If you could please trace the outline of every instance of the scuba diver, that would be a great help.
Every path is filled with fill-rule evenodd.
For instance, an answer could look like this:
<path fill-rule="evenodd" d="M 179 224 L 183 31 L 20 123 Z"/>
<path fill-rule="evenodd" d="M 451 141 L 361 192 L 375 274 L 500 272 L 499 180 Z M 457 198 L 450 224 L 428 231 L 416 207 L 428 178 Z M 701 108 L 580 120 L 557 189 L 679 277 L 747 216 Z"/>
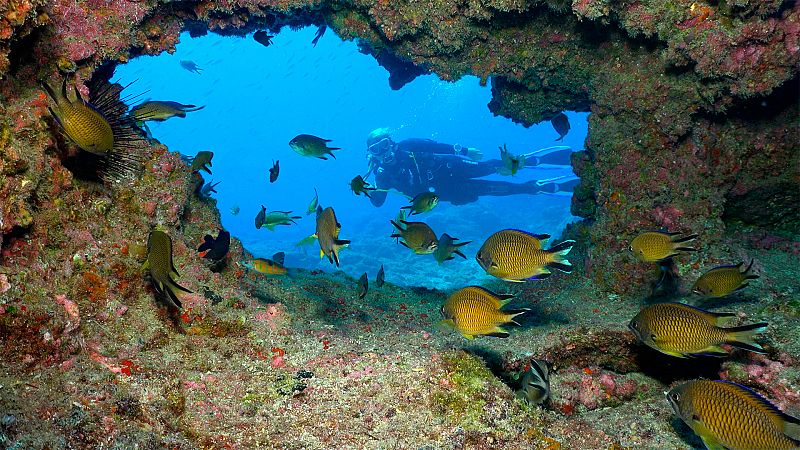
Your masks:
<path fill-rule="evenodd" d="M 570 193 L 579 180 L 573 176 L 564 176 L 546 180 L 533 180 L 521 183 L 492 180 L 481 180 L 477 178 L 499 173 L 505 164 L 499 159 L 481 161 L 483 152 L 474 148 L 436 142 L 429 139 L 408 139 L 394 143 L 387 128 L 379 128 L 371 132 L 366 140 L 369 171 L 366 175 L 375 174 L 375 185 L 379 190 L 372 193 L 370 202 L 378 208 L 385 202 L 388 189 L 393 189 L 412 197 L 422 192 L 433 190 L 441 200 L 457 205 L 474 202 L 481 196 L 505 196 L 519 194 L 557 193 L 561 192 Z M 545 164 L 550 165 L 569 166 L 572 150 L 565 146 L 556 146 L 525 154 L 525 167 L 533 167 Z"/>

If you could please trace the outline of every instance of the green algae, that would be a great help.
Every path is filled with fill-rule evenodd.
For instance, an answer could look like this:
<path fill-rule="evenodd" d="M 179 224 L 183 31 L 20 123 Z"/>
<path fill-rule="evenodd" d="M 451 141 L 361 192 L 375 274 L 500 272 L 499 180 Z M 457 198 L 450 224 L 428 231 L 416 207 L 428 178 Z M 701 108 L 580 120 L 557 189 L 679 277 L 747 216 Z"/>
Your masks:
<path fill-rule="evenodd" d="M 445 420 L 468 431 L 491 431 L 483 417 L 486 404 L 485 395 L 490 386 L 499 382 L 480 359 L 462 351 L 456 351 L 442 355 L 444 367 L 447 372 L 447 380 L 453 385 L 443 391 L 435 393 L 433 397 L 434 408 Z"/>

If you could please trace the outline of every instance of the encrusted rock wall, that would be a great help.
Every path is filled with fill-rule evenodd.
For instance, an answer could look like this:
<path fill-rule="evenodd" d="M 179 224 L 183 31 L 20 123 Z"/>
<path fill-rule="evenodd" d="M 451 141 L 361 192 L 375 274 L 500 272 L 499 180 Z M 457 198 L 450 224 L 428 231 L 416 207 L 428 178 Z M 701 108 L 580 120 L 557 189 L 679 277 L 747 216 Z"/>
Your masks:
<path fill-rule="evenodd" d="M 44 158 L 54 142 L 47 129 L 45 99 L 37 87 L 38 80 L 55 78 L 57 72 L 76 72 L 80 83 L 102 62 L 126 60 L 130 55 L 172 50 L 183 27 L 202 33 L 205 27 L 224 34 L 243 34 L 257 27 L 327 23 L 345 38 L 363 38 L 374 49 L 387 49 L 450 80 L 471 73 L 485 81 L 491 76 L 494 96 L 490 109 L 527 125 L 545 120 L 564 109 L 592 111 L 585 153 L 576 157 L 575 166 L 583 181 L 575 195 L 573 213 L 593 221 L 588 272 L 607 289 L 626 291 L 647 276 L 641 265 L 619 257 L 637 231 L 661 228 L 702 234 L 701 248 L 711 245 L 726 229 L 722 218 L 727 200 L 747 199 L 746 194 L 757 188 L 763 204 L 796 204 L 796 197 L 770 202 L 770 192 L 784 192 L 798 186 L 798 150 L 796 86 L 800 43 L 800 6 L 794 1 L 723 1 L 712 4 L 685 0 L 612 2 L 594 0 L 429 2 L 369 0 L 345 1 L 241 1 L 164 3 L 148 1 L 45 1 L 13 0 L 0 3 L 0 43 L 3 103 L 0 145 L 3 149 L 0 230 L 7 239 L 29 227 L 41 205 L 34 193 L 40 180 L 58 175 L 58 161 Z M 790 233 L 797 218 L 777 219 Z"/>
<path fill-rule="evenodd" d="M 193 180 L 178 155 L 152 145 L 143 178 L 116 188 L 76 176 L 76 148 L 63 140 L 50 116 L 40 82 L 56 83 L 73 72 L 80 90 L 98 67 L 137 55 L 173 50 L 181 30 L 242 35 L 257 28 L 327 24 L 345 39 L 363 38 L 375 52 L 391 51 L 450 80 L 470 73 L 493 83 L 492 111 L 531 125 L 566 109 L 592 112 L 585 152 L 576 153 L 572 162 L 582 181 L 573 198 L 573 212 L 588 220 L 567 230 L 584 244 L 572 253 L 596 288 L 555 277 L 550 292 L 529 287 L 522 298 L 539 306 L 545 318 L 557 292 L 576 303 L 593 304 L 604 289 L 637 296 L 648 293 L 646 279 L 658 270 L 625 255 L 629 240 L 640 231 L 657 228 L 699 233 L 700 256 L 678 260 L 677 272 L 695 275 L 711 264 L 746 257 L 747 246 L 800 253 L 796 243 L 800 173 L 797 96 L 800 7 L 796 1 L 731 0 L 708 3 L 684 0 L 416 1 L 374 0 L 302 1 L 0 0 L 0 368 L 0 411 L 14 412 L 0 422 L 0 446 L 24 432 L 43 449 L 58 441 L 76 447 L 148 442 L 151 447 L 222 448 L 231 440 L 252 448 L 278 439 L 290 446 L 309 436 L 284 432 L 301 425 L 326 449 L 352 438 L 353 424 L 421 444 L 444 439 L 480 447 L 552 448 L 551 439 L 540 434 L 541 414 L 534 422 L 511 401 L 509 391 L 471 357 L 417 353 L 430 347 L 431 304 L 442 302 L 441 293 L 411 296 L 398 287 L 382 306 L 347 302 L 342 293 L 353 281 L 307 275 L 300 281 L 263 283 L 252 295 L 294 304 L 297 318 L 280 303 L 262 304 L 241 286 L 254 280 L 234 264 L 243 256 L 241 246 L 233 240 L 228 269 L 212 273 L 194 251 L 205 233 L 215 234 L 220 221 L 213 204 L 192 196 Z M 631 358 L 630 336 L 618 330 L 609 334 L 576 332 L 583 353 L 557 335 L 549 355 L 565 364 L 557 410 L 567 414 L 631 399 L 642 381 L 605 372 L 638 369 L 617 361 Z M 179 283 L 195 292 L 184 297 L 182 312 L 154 308 L 152 292 L 140 273 L 147 231 L 158 223 L 172 236 Z M 730 373 L 730 379 L 756 378 L 760 386 L 777 387 L 771 396 L 796 403 L 796 390 L 774 376 L 793 364 L 793 357 L 773 356 Z M 312 331 L 316 318 L 338 312 L 353 322 L 342 329 L 369 332 L 383 346 L 401 346 L 382 355 L 364 351 L 354 358 L 353 338 L 333 327 Z M 586 432 L 589 421 L 558 421 L 547 428 L 576 441 L 574 448 L 609 448 L 607 432 Z M 293 394 L 309 371 L 285 372 L 310 356 L 319 378 L 312 390 L 316 403 L 294 404 Z M 796 355 L 796 326 L 775 316 L 772 343 Z M 796 317 L 797 301 L 783 288 L 770 298 L 787 316 Z M 631 301 L 629 296 L 607 296 L 591 314 L 624 313 L 614 302 Z M 576 356 L 612 354 L 608 363 Z M 403 335 L 391 334 L 392 319 L 403 324 Z M 398 430 L 394 417 L 417 417 Z M 413 296 L 417 310 L 411 318 L 405 305 Z M 363 445 L 373 436 L 367 431 L 355 441 Z M 380 315 L 381 321 L 361 323 L 367 315 Z M 780 272 L 782 286 L 796 274 Z M 293 329 L 286 324 L 303 318 L 307 322 Z M 375 376 L 381 369 L 395 387 Z M 374 398 L 369 410 L 357 401 Z M 660 428 L 668 421 L 646 421 Z M 211 415 L 220 421 L 210 430 Z"/>

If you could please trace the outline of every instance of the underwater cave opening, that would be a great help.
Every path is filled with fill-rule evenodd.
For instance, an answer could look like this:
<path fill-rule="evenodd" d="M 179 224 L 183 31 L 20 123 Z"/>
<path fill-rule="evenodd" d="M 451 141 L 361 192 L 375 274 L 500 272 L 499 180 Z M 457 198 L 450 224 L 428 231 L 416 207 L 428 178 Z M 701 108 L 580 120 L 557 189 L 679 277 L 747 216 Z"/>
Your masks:
<path fill-rule="evenodd" d="M 341 270 L 357 278 L 366 271 L 371 280 L 383 263 L 387 281 L 398 284 L 443 289 L 480 283 L 485 274 L 473 257 L 484 240 L 498 229 L 515 228 L 558 238 L 565 226 L 576 219 L 570 214 L 571 190 L 576 178 L 570 165 L 543 164 L 524 168 L 512 176 L 494 173 L 481 177 L 478 184 L 457 177 L 447 181 L 459 195 L 474 188 L 482 194 L 476 201 L 442 201 L 431 211 L 408 219 L 428 223 L 438 236 L 445 233 L 469 243 L 464 249 L 466 259 L 457 258 L 439 265 L 432 255 L 417 255 L 391 238 L 393 220 L 409 199 L 393 189 L 379 208 L 350 190 L 350 180 L 361 174 L 372 184 L 384 188 L 369 171 L 366 140 L 371 131 L 385 126 L 395 142 L 416 138 L 430 139 L 455 149 L 476 148 L 483 153 L 482 163 L 499 159 L 503 144 L 514 155 L 531 153 L 547 147 L 562 146 L 581 151 L 588 130 L 588 113 L 566 112 L 571 128 L 562 142 L 550 121 L 526 128 L 488 111 L 492 91 L 470 75 L 452 83 L 429 73 L 393 82 L 394 90 L 387 84 L 387 73 L 374 56 L 363 53 L 355 41 L 343 41 L 330 30 L 313 46 L 316 26 L 277 33 L 266 47 L 251 35 L 244 37 L 221 36 L 213 33 L 195 38 L 184 32 L 175 53 L 138 57 L 116 68 L 114 78 L 123 84 L 136 80 L 136 90 L 147 90 L 145 97 L 206 107 L 181 118 L 146 122 L 154 138 L 189 158 L 204 149 L 214 152 L 212 174 L 200 172 L 206 182 L 220 182 L 212 196 L 216 200 L 224 227 L 257 257 L 269 258 L 276 252 L 286 252 L 286 266 L 329 271 L 337 269 L 325 259 L 320 259 L 318 245 L 296 245 L 315 230 L 314 214 L 305 213 L 317 190 L 321 207 L 333 206 L 342 228 L 340 238 L 353 241 L 341 254 Z M 289 147 L 289 140 L 303 133 L 330 139 L 329 146 L 342 148 L 326 160 L 301 156 Z M 255 229 L 254 219 L 263 204 L 268 211 L 291 211 L 302 218 L 289 226 Z M 453 172 L 447 162 L 432 174 L 424 160 L 414 161 L 419 182 Z M 268 181 L 273 161 L 281 161 L 277 182 Z M 180 61 L 193 61 L 201 70 L 190 73 Z M 563 190 L 546 194 L 541 191 L 560 186 Z M 527 157 L 529 166 L 541 153 Z M 494 195 L 511 189 L 515 195 Z M 401 176 L 411 177 L 412 167 Z"/>

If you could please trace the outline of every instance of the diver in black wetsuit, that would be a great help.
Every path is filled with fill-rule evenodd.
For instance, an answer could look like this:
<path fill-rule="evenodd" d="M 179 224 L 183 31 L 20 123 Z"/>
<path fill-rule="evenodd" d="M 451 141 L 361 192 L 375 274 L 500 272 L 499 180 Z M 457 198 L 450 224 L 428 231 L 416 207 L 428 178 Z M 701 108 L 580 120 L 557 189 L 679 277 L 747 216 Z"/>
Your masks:
<path fill-rule="evenodd" d="M 375 186 L 379 189 L 395 189 L 409 196 L 432 190 L 444 201 L 457 205 L 473 202 L 481 196 L 501 196 L 524 194 L 571 192 L 579 179 L 561 177 L 550 180 L 534 180 L 522 183 L 475 179 L 497 173 L 504 166 L 501 160 L 480 161 L 482 153 L 477 149 L 441 143 L 426 139 L 409 139 L 398 142 L 392 140 L 386 128 L 372 131 L 367 139 L 367 157 L 369 161 L 369 174 L 375 174 Z M 572 152 L 569 147 L 559 146 L 526 154 L 525 167 L 533 167 L 541 164 L 570 165 L 570 156 Z M 384 190 L 372 193 L 371 203 L 376 206 L 382 206 L 387 194 Z"/>

